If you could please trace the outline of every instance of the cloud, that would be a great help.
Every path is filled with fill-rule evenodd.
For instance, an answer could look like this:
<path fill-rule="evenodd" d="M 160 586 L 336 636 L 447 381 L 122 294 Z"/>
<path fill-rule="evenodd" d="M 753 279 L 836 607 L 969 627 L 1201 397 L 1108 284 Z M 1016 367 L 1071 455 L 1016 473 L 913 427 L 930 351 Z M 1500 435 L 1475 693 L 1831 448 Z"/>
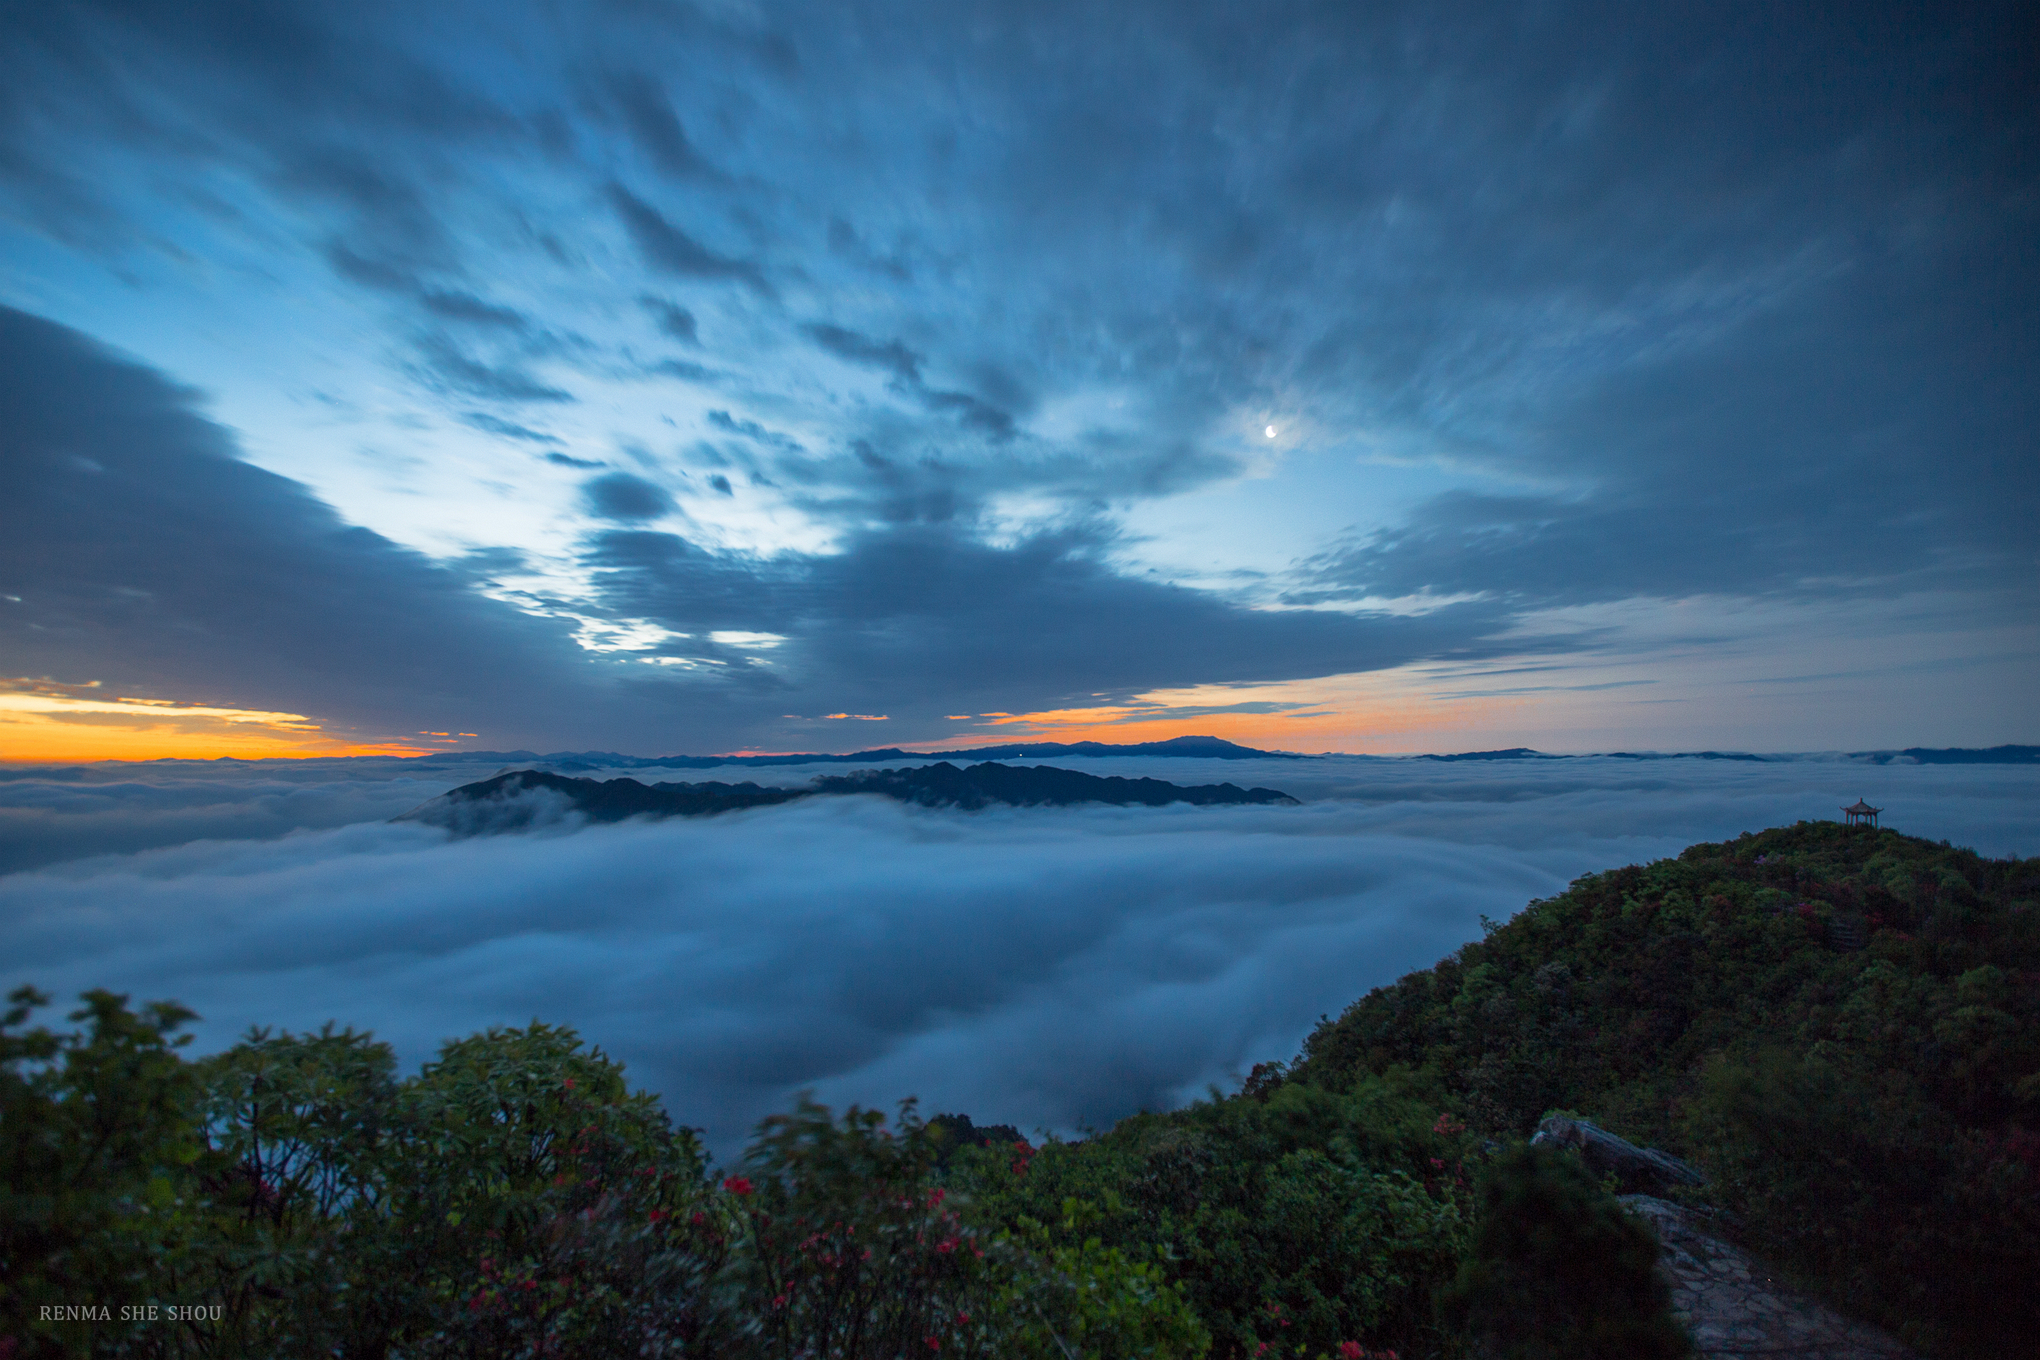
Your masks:
<path fill-rule="evenodd" d="M 576 400 L 571 393 L 538 380 L 516 362 L 492 365 L 475 358 L 446 336 L 430 335 L 420 338 L 417 348 L 422 360 L 420 373 L 434 384 L 464 395 L 511 402 L 571 403 Z"/>
<path fill-rule="evenodd" d="M 457 291 L 430 291 L 420 296 L 421 305 L 430 313 L 441 318 L 481 326 L 520 331 L 528 327 L 529 319 L 514 309 L 489 303 L 471 294 Z"/>
<path fill-rule="evenodd" d="M 803 446 L 790 436 L 769 429 L 753 421 L 734 418 L 726 410 L 710 410 L 705 417 L 710 425 L 768 447 L 799 453 Z"/>
<path fill-rule="evenodd" d="M 583 495 L 592 514 L 612 521 L 630 523 L 654 520 L 672 512 L 675 503 L 662 488 L 637 476 L 618 471 L 591 480 L 583 485 Z"/>
<path fill-rule="evenodd" d="M 618 184 L 610 183 L 605 192 L 648 265 L 667 274 L 706 279 L 728 279 L 743 282 L 763 297 L 773 297 L 773 290 L 759 267 L 752 262 L 729 258 L 713 252 L 667 220 L 656 209 Z"/>
<path fill-rule="evenodd" d="M 849 362 L 878 368 L 893 374 L 895 388 L 915 398 L 929 411 L 956 415 L 965 426 L 974 428 L 996 440 L 1010 439 L 1017 431 L 1013 415 L 968 393 L 931 389 L 920 374 L 924 359 L 897 339 L 881 342 L 833 324 L 811 324 L 803 327 L 804 332 L 825 350 Z"/>
<path fill-rule="evenodd" d="M 610 77 L 610 90 L 633 136 L 659 169 L 678 177 L 715 177 L 715 171 L 706 163 L 689 140 L 668 99 L 654 81 L 638 72 L 617 72 Z"/>
<path fill-rule="evenodd" d="M 476 730 L 479 718 L 516 743 L 537 715 L 600 690 L 561 622 L 536 619 L 475 593 L 470 578 L 345 522 L 299 484 L 241 461 L 231 436 L 193 410 L 193 394 L 51 322 L 0 307 L 0 427 L 8 431 L 7 457 L 0 465 L 0 590 L 13 597 L 0 612 L 0 641 L 14 670 L 75 683 L 96 679 L 127 697 L 195 699 L 218 708 L 273 710 L 287 693 L 291 711 L 384 737 L 424 728 Z"/>
<path fill-rule="evenodd" d="M 726 1152 L 797 1088 L 880 1106 L 916 1093 L 928 1109 L 1066 1130 L 1184 1101 L 1268 1058 L 1289 1057 L 1318 1016 L 1479 936 L 1481 915 L 1502 918 L 1575 876 L 1833 809 L 1865 795 L 1902 829 L 2000 854 L 2040 844 L 2040 774 L 2026 767 L 1872 766 L 1830 759 L 1783 763 L 1576 761 L 1463 764 L 1348 758 L 1318 762 L 1113 761 L 1111 773 L 1268 784 L 1309 800 L 1299 808 L 1035 809 L 957 815 L 866 799 L 815 800 L 755 813 L 452 842 L 427 829 L 372 822 L 251 842 L 214 840 L 0 876 L 0 950 L 18 979 L 66 994 L 93 985 L 187 1002 L 204 1014 L 203 1043 L 222 1046 L 253 1022 L 305 1028 L 331 1018 L 377 1030 L 415 1064 L 445 1037 L 538 1017 L 580 1027 Z M 325 785 L 261 767 L 240 773 L 88 769 L 76 780 L 0 785 L 7 810 L 120 845 L 155 833 L 270 834 L 293 818 L 327 828 L 351 806 L 376 817 L 426 784 L 396 762 L 323 762 Z M 769 767 L 744 776 L 798 784 L 813 770 Z"/>
<path fill-rule="evenodd" d="M 917 388 L 922 384 L 920 369 L 923 359 L 897 339 L 880 342 L 839 326 L 817 323 L 802 328 L 822 349 L 851 362 L 879 368 L 892 374 L 904 388 Z"/>
<path fill-rule="evenodd" d="M 1866 279 L 1853 271 L 1802 289 L 1792 308 L 1743 323 L 1732 347 L 1667 356 L 1598 378 L 1554 407 L 1524 451 L 1526 464 L 1592 488 L 1559 494 L 1446 493 L 1419 505 L 1406 521 L 1302 562 L 1292 600 L 1490 592 L 1537 606 L 1716 592 L 1813 599 L 1951 586 L 1994 593 L 2011 583 L 2026 547 L 2024 517 L 2009 510 L 2040 500 L 2040 461 L 2004 455 L 2029 444 L 2040 423 L 2040 399 L 2025 378 L 2040 362 L 2040 342 L 1968 332 L 1955 318 L 1986 313 L 1994 289 L 2029 287 L 2028 265 L 1982 276 L 1960 256 L 1922 261 L 1916 274 Z"/>
<path fill-rule="evenodd" d="M 905 714 L 932 723 L 959 707 L 1031 711 L 1057 707 L 1074 693 L 1145 690 L 1189 672 L 1215 683 L 1370 670 L 1441 651 L 1477 655 L 1495 616 L 1475 605 L 1406 618 L 1240 608 L 1208 594 L 1125 576 L 1102 560 L 1108 540 L 1080 528 L 1036 536 L 1007 547 L 991 547 L 960 531 L 935 525 L 853 535 L 834 553 L 758 557 L 705 551 L 676 535 L 615 529 L 592 542 L 586 562 L 599 573 L 601 600 L 617 616 L 649 619 L 677 632 L 703 634 L 719 629 L 758 629 L 788 636 L 774 665 L 831 709 Z"/>
<path fill-rule="evenodd" d="M 860 657 L 955 665 L 973 686 L 1010 663 L 1016 693 L 961 692 L 915 712 L 1058 706 L 1134 675 L 1175 687 L 1293 664 L 1292 679 L 1373 657 L 1457 656 L 1553 609 L 1722 597 L 1820 602 L 1967 591 L 2005 628 L 2026 619 L 2033 509 L 2040 286 L 2027 18 L 2013 6 L 1794 14 L 1754 32 L 1738 8 L 1666 17 L 1581 4 L 1324 7 L 1135 4 L 1132 18 L 1073 7 L 625 7 L 596 21 L 512 0 L 449 42 L 396 5 L 315 0 L 256 16 L 235 0 L 203 0 L 160 14 L 90 5 L 16 7 L 0 44 L 0 184 L 11 248 L 66 286 L 48 305 L 217 390 L 267 464 L 334 488 L 357 519 L 442 550 L 410 487 L 337 470 L 332 436 L 254 388 L 301 391 L 382 365 L 397 381 L 354 407 L 428 432 L 480 401 L 524 448 L 433 461 L 440 495 L 504 498 L 508 546 L 554 557 L 580 491 L 534 460 L 539 403 L 649 449 L 687 449 L 708 385 L 738 438 L 698 483 L 699 542 L 751 544 L 707 569 L 589 559 L 620 607 L 641 596 L 739 631 L 805 615 L 774 676 L 814 691 L 780 708 L 909 713 Z M 990 611 L 878 573 L 886 560 L 1014 570 L 1007 600 L 1040 588 L 1044 543 L 1072 520 L 1103 529 L 1055 568 L 1081 587 L 1069 612 L 1024 611 L 1066 671 L 1053 679 L 989 634 Z M 613 717 L 615 731 L 653 712 L 714 744 L 774 738 L 750 709 L 674 684 Z M 1406 598 L 1471 600 L 1431 624 L 1251 621 L 1246 604 L 1355 608 Z M 129 666 L 119 629 L 100 627 L 96 651 L 70 633 L 70 679 Z M 716 368 L 646 350 L 646 312 L 674 351 L 709 334 Z M 320 713 L 318 697 L 271 687 L 238 703 Z M 1178 598 L 1138 587 L 1171 577 L 1227 591 Z M 855 619 L 824 619 L 823 586 L 848 591 Z M 1127 662 L 1120 634 L 1159 640 L 1152 664 Z M 675 604 L 681 578 L 733 591 Z M 742 581 L 786 581 L 796 610 Z M 91 596 L 104 619 L 130 606 L 110 588 Z M 1242 662 L 1244 639 L 1268 639 L 1266 668 Z M 442 712 L 404 727 L 482 722 Z"/>
<path fill-rule="evenodd" d="M 691 344 L 698 343 L 697 320 L 690 311 L 671 302 L 650 296 L 641 296 L 638 301 L 651 315 L 661 331 L 671 338 Z"/>
<path fill-rule="evenodd" d="M 941 714 L 965 708 L 1025 711 L 1054 707 L 1074 688 L 1149 687 L 1193 674 L 1214 682 L 1363 668 L 1473 644 L 1489 623 L 1475 609 L 1401 620 L 1253 610 L 1117 573 L 1102 558 L 1110 537 L 1075 529 L 994 549 L 955 529 L 861 533 L 830 554 L 707 552 L 674 535 L 617 527 L 594 536 L 586 556 L 604 623 L 694 635 L 662 643 L 658 652 L 705 663 L 691 672 L 654 676 L 623 661 L 599 664 L 567 638 L 567 621 L 538 619 L 475 593 L 475 579 L 344 523 L 299 485 L 239 461 L 227 434 L 192 411 L 190 394 L 48 322 L 15 312 L 0 314 L 0 413 L 14 439 L 0 521 L 0 589 L 21 599 L 0 611 L 0 628 L 16 668 L 69 681 L 102 680 L 137 698 L 174 697 L 228 708 L 291 711 L 386 738 L 422 730 L 483 730 L 492 744 L 612 744 L 649 729 L 696 748 L 721 749 L 776 729 L 786 710 L 893 714 L 906 740 L 941 732 Z M 668 494 L 643 478 L 615 471 L 586 484 L 590 508 L 616 523 L 641 523 L 671 510 Z M 713 633 L 774 633 L 790 639 L 766 660 L 717 644 Z M 902 516 L 941 512 L 905 483 Z"/>
<path fill-rule="evenodd" d="M 383 820 L 406 811 L 448 788 L 448 768 L 483 779 L 497 771 L 496 762 L 420 768 L 417 762 L 366 759 L 349 761 L 279 760 L 256 762 L 189 760 L 0 768 L 0 875 L 69 860 L 205 841 L 250 841 Z"/>
<path fill-rule="evenodd" d="M 463 414 L 460 419 L 475 428 L 503 437 L 532 443 L 549 444 L 559 444 L 563 442 L 558 437 L 502 418 L 487 412 L 472 411 Z M 549 458 L 559 458 L 563 455 L 550 455 Z M 577 464 L 579 460 L 566 460 Z"/>

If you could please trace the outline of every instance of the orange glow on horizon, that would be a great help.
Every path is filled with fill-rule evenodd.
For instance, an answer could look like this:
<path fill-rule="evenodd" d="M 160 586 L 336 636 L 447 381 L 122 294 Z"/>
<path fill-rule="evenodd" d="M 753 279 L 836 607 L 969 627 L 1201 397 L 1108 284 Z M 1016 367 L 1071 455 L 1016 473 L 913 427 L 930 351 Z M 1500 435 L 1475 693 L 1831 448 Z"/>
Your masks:
<path fill-rule="evenodd" d="M 929 749 L 954 749 L 1028 741 L 1138 743 L 1191 735 L 1213 736 L 1245 746 L 1301 752 L 1377 753 L 1413 749 L 1407 739 L 1489 724 L 1503 712 L 1523 707 L 1524 700 L 1487 698 L 1441 701 L 1390 675 L 1370 674 L 1263 685 L 1213 685 L 1144 694 L 1126 704 L 986 716 L 997 731 L 945 738 L 925 746 Z M 1281 705 L 1276 712 L 1211 711 L 1244 704 Z"/>
<path fill-rule="evenodd" d="M 101 695 L 96 684 L 68 685 L 16 678 L 0 681 L 0 762 L 24 764 L 97 762 L 108 760 L 297 758 L 424 754 L 439 748 L 399 741 L 365 741 L 329 734 L 305 715 Z"/>

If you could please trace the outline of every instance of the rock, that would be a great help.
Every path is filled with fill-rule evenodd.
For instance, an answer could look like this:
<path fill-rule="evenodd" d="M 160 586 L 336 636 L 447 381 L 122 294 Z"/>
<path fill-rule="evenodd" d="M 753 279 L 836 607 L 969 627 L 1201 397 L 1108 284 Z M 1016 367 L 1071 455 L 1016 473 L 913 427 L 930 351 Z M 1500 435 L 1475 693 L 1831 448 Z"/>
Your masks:
<path fill-rule="evenodd" d="M 1688 1163 L 1659 1150 L 1637 1146 L 1587 1121 L 1552 1115 L 1541 1122 L 1532 1142 L 1570 1148 L 1580 1152 L 1588 1167 L 1598 1175 L 1615 1174 L 1624 1192 L 1643 1192 L 1681 1185 L 1705 1185 L 1708 1179 L 1705 1173 Z"/>
<path fill-rule="evenodd" d="M 1701 1360 L 1726 1360 L 1760 1356 L 1786 1360 L 1918 1360 L 1916 1354 L 1874 1326 L 1849 1319 L 1813 1299 L 1786 1288 L 1762 1263 L 1707 1231 L 1709 1225 L 1700 1213 L 1659 1198 L 1638 1194 L 1619 1197 L 1624 1208 L 1650 1222 L 1660 1242 L 1659 1270 L 1671 1288 L 1674 1313 L 1692 1336 Z"/>

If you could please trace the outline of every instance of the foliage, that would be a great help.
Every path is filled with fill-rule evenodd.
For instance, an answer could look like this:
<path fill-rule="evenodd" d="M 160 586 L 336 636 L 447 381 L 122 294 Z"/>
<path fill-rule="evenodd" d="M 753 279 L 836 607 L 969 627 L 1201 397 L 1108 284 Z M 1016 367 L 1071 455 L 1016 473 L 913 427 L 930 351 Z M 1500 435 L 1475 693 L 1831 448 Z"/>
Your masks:
<path fill-rule="evenodd" d="M 1201 1355 L 1206 1337 L 1182 1300 L 1153 1271 L 1096 1242 L 1062 1246 L 1045 1234 L 986 1233 L 965 1219 L 958 1194 L 931 1180 L 938 1143 L 906 1103 L 894 1130 L 875 1112 L 852 1109 L 834 1122 L 826 1109 L 803 1101 L 793 1114 L 766 1120 L 745 1159 L 742 1175 L 725 1179 L 747 1249 L 728 1278 L 737 1292 L 724 1308 L 746 1323 L 717 1347 L 717 1354 L 893 1357 L 899 1355 L 1155 1357 Z"/>
<path fill-rule="evenodd" d="M 932 1177 L 935 1147 L 907 1106 L 897 1128 L 854 1108 L 839 1122 L 809 1103 L 764 1125 L 739 1174 L 714 1182 L 692 1131 L 672 1128 L 650 1095 L 629 1092 L 622 1068 L 566 1030 L 539 1023 L 452 1040 L 416 1077 L 398 1082 L 389 1047 L 354 1031 L 293 1035 L 256 1031 L 230 1050 L 195 1064 L 181 1060 L 173 1033 L 191 1016 L 171 1005 L 130 1012 L 122 996 L 88 994 L 82 1034 L 22 1028 L 43 997 L 23 990 L 0 1028 L 6 1166 L 0 1355 L 492 1357 L 805 1356 L 874 1360 L 902 1355 L 1164 1357 L 1201 1355 L 1207 1338 L 1181 1297 L 1152 1267 L 1103 1246 L 980 1234 Z M 51 1321 L 46 1304 L 88 1315 Z"/>
<path fill-rule="evenodd" d="M 1479 1224 L 1470 1252 L 1451 1287 L 1440 1297 L 1443 1309 L 1493 1341 L 1508 1360 L 1675 1360 L 1690 1353 L 1688 1342 L 1671 1313 L 1668 1287 L 1654 1270 L 1659 1248 L 1649 1225 L 1627 1214 L 1576 1158 L 1546 1147 L 1520 1146 L 1503 1153 L 1483 1170 L 1478 1184 Z"/>
<path fill-rule="evenodd" d="M 1395 1073 L 1495 1138 L 1525 1134 L 1545 1110 L 1560 1106 L 1699 1162 L 1714 1174 L 1713 1198 L 1743 1220 L 1750 1243 L 1846 1310 L 1878 1320 L 1924 1350 L 1950 1355 L 2012 1352 L 2040 1329 L 2040 1178 L 2040 860 L 1993 860 L 1885 830 L 1804 823 L 1686 850 L 1676 859 L 1589 876 L 1528 909 L 1435 967 L 1374 991 L 1313 1033 L 1289 1078 L 1338 1092 Z"/>
<path fill-rule="evenodd" d="M 1068 1245 L 1091 1244 L 1144 1262 L 1181 1287 L 1212 1336 L 1214 1357 L 1340 1354 L 1340 1347 L 1435 1347 L 1431 1288 L 1451 1276 L 1465 1233 L 1462 1204 L 1465 1131 L 1379 1081 L 1352 1092 L 1334 1093 L 1292 1084 L 1263 1101 L 1245 1097 L 1209 1101 L 1169 1115 L 1140 1115 L 1082 1143 L 964 1150 L 956 1156 L 951 1182 L 968 1191 L 973 1215 Z"/>
<path fill-rule="evenodd" d="M 125 1309 L 146 1305 L 164 1274 L 181 1269 L 200 1233 L 193 1206 L 199 1185 L 220 1163 L 207 1155 L 196 1115 L 197 1081 L 176 1051 L 189 1037 L 173 1037 L 193 1013 L 164 1002 L 131 1013 L 122 997 L 103 991 L 88 992 L 71 1019 L 88 1027 L 81 1033 L 22 1028 L 31 1013 L 50 999 L 26 987 L 14 992 L 0 1024 L 0 1327 L 4 1335 L 38 1338 L 30 1353 L 81 1349 L 93 1330 L 90 1323 L 63 1321 L 29 1326 L 45 1309 L 91 1301 L 118 1319 Z"/>

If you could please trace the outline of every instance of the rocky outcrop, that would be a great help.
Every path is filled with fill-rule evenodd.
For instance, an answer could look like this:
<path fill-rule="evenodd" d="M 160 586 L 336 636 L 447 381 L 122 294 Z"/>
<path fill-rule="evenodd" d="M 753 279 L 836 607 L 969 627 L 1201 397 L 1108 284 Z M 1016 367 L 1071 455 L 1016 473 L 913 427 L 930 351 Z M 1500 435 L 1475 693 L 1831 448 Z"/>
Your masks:
<path fill-rule="evenodd" d="M 1537 1145 L 1552 1145 L 1576 1150 L 1596 1176 L 1614 1175 L 1624 1193 L 1647 1193 L 1682 1186 L 1706 1185 L 1707 1175 L 1689 1163 L 1654 1148 L 1639 1147 L 1589 1122 L 1562 1116 L 1544 1118 L 1531 1141 Z"/>
<path fill-rule="evenodd" d="M 1705 1360 L 1740 1360 L 1744 1357 L 1766 1357 L 1775 1360 L 1918 1360 L 1914 1353 L 1880 1329 L 1846 1317 L 1781 1283 L 1762 1263 L 1709 1231 L 1711 1224 L 1697 1212 L 1659 1198 L 1639 1194 L 1620 1197 L 1625 1208 L 1652 1223 L 1660 1243 L 1659 1271 L 1670 1285 L 1674 1312 L 1693 1338 L 1696 1352 Z"/>

